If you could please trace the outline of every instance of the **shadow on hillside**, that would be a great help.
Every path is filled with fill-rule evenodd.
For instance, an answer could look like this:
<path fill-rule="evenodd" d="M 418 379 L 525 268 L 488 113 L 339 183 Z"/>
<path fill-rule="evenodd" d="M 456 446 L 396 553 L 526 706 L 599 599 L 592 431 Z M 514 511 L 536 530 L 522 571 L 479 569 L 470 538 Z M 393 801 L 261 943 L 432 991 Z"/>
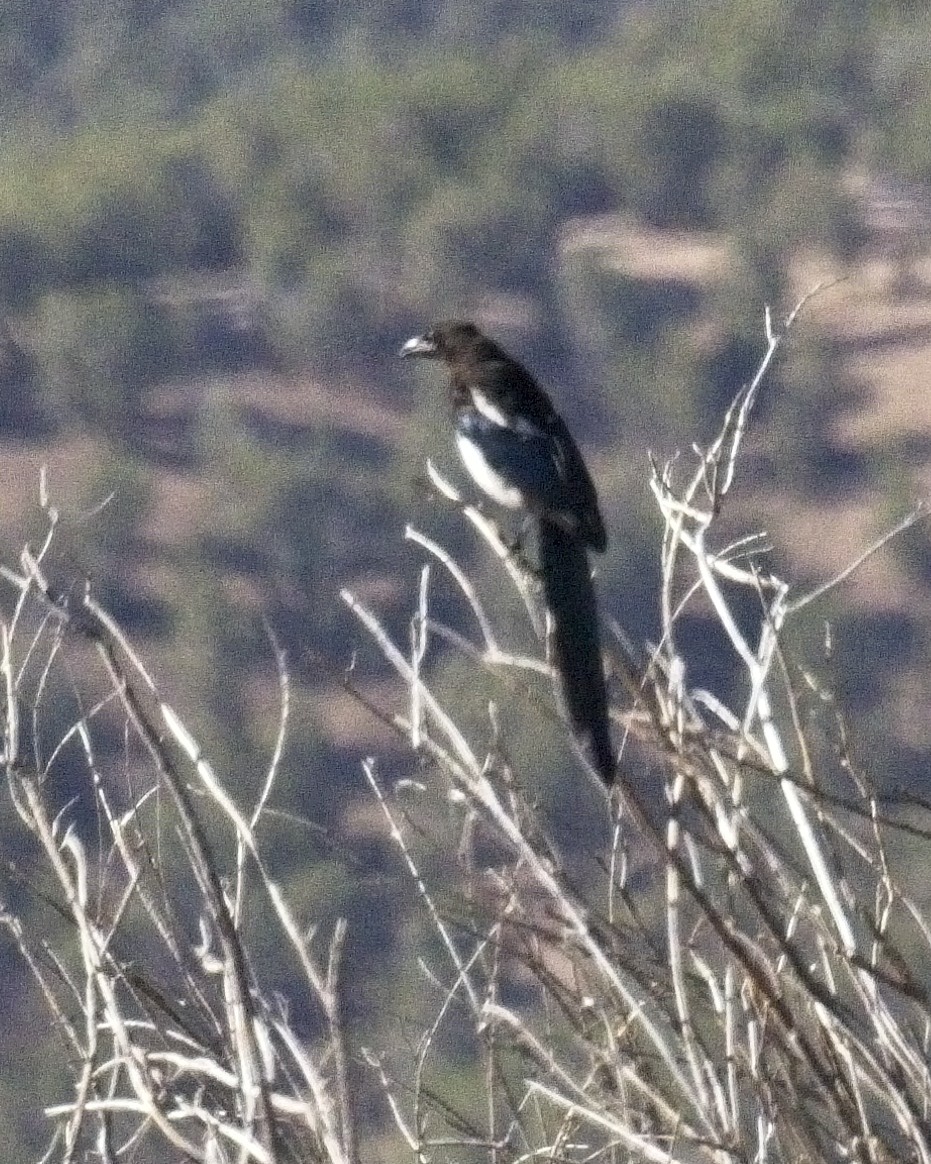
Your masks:
<path fill-rule="evenodd" d="M 931 347 L 931 322 L 926 323 L 912 323 L 886 327 L 881 333 L 875 333 L 864 336 L 856 336 L 845 338 L 843 342 L 843 351 L 849 355 L 860 355 L 871 352 L 892 350 L 902 347 Z"/>
<path fill-rule="evenodd" d="M 195 468 L 202 452 L 202 446 L 198 435 L 197 410 L 194 404 L 184 404 L 168 415 L 141 415 L 136 418 L 126 436 L 126 445 L 128 450 L 154 466 L 165 469 L 190 471 Z"/>

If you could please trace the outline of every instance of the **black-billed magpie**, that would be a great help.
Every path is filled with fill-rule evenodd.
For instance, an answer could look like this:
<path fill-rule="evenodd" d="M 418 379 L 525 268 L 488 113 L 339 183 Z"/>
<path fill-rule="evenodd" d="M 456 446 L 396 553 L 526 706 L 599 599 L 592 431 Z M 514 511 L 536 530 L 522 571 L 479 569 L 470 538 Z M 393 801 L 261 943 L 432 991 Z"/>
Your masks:
<path fill-rule="evenodd" d="M 544 594 L 552 619 L 551 652 L 566 713 L 575 733 L 589 749 L 596 769 L 607 784 L 614 779 L 616 760 L 610 736 L 606 687 L 600 649 L 597 606 L 586 550 L 605 551 L 607 539 L 594 485 L 577 445 L 550 400 L 527 370 L 471 323 L 447 320 L 403 344 L 400 355 L 443 360 L 448 365 L 456 422 L 456 440 L 462 460 L 476 484 L 499 504 L 528 513 L 538 520 L 540 565 Z"/>

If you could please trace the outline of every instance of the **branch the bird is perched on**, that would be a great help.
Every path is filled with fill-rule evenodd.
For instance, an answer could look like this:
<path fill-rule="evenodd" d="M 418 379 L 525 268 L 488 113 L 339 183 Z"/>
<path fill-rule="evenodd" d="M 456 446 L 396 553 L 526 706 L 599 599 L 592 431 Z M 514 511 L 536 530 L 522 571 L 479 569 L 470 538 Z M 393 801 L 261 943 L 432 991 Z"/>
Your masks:
<path fill-rule="evenodd" d="M 597 605 L 586 550 L 605 551 L 607 537 L 594 485 L 578 447 L 550 399 L 527 370 L 470 322 L 446 321 L 404 343 L 400 355 L 441 360 L 449 367 L 456 440 L 463 463 L 478 486 L 497 503 L 533 516 L 538 523 L 540 564 L 544 595 L 552 619 L 551 653 L 564 708 L 575 735 L 587 749 L 600 776 L 608 784 L 615 778 L 616 758 L 610 735 L 605 678 L 601 655 Z"/>

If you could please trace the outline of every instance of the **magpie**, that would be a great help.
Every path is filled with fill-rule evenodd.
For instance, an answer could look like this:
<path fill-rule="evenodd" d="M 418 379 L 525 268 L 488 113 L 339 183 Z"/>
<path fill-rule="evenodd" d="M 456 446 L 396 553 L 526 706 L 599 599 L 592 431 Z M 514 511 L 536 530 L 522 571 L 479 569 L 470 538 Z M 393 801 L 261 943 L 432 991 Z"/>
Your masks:
<path fill-rule="evenodd" d="M 537 522 L 542 591 L 550 614 L 550 650 L 562 703 L 573 732 L 590 754 L 596 770 L 608 785 L 614 780 L 616 761 L 609 728 L 607 693 L 601 654 L 597 605 L 587 554 L 588 549 L 603 553 L 608 541 L 594 485 L 577 444 L 544 390 L 520 363 L 469 322 L 444 321 L 403 344 L 401 356 L 443 360 L 449 369 L 457 446 L 463 463 L 478 487 L 500 505 L 524 512 Z"/>

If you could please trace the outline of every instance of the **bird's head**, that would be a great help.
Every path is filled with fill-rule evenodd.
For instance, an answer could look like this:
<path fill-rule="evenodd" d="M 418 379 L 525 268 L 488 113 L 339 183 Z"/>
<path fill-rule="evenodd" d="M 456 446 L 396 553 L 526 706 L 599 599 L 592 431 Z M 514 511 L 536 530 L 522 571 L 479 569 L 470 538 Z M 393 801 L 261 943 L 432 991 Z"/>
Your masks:
<path fill-rule="evenodd" d="M 444 321 L 435 325 L 428 331 L 421 335 L 412 337 L 401 348 L 399 354 L 403 357 L 414 357 L 436 359 L 452 362 L 465 353 L 486 342 L 477 327 L 470 322 L 456 321 Z"/>

